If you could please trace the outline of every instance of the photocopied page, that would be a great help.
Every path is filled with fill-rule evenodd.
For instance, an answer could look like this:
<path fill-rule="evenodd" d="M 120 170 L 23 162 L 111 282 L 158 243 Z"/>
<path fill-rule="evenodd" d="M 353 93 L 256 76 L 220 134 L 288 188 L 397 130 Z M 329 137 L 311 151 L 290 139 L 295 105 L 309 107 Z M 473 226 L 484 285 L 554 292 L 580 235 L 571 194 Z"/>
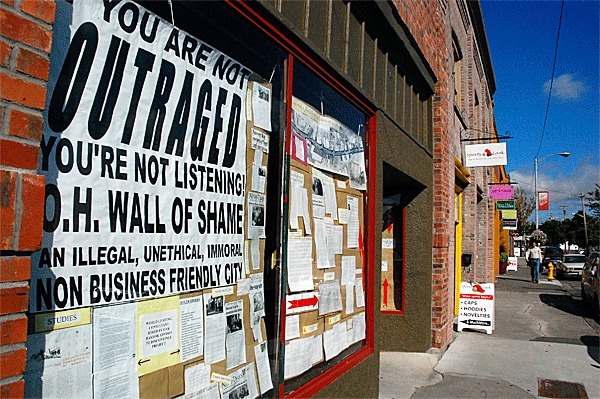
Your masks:
<path fill-rule="evenodd" d="M 345 284 L 346 290 L 345 313 L 347 315 L 354 313 L 354 283 L 349 281 L 348 281 L 346 285 Z"/>
<path fill-rule="evenodd" d="M 334 325 L 334 327 L 330 330 L 325 331 L 323 338 L 323 343 L 325 354 L 325 359 L 329 360 L 338 355 L 342 351 L 348 347 L 349 345 L 347 341 L 346 323 L 345 321 Z"/>
<path fill-rule="evenodd" d="M 205 319 L 205 331 L 204 338 L 205 350 L 204 359 L 206 364 L 212 364 L 226 359 L 225 341 L 227 328 L 227 322 L 224 307 L 224 296 L 219 296 L 213 297 L 211 293 L 206 293 L 203 295 L 204 299 L 205 311 L 204 315 Z"/>
<path fill-rule="evenodd" d="M 250 294 L 250 309 L 251 325 L 253 332 L 254 338 L 258 340 L 261 339 L 261 333 L 260 322 L 261 318 L 265 316 L 264 303 L 263 273 L 258 273 L 251 276 L 251 282 L 249 296 Z"/>
<path fill-rule="evenodd" d="M 355 280 L 356 303 L 357 308 L 358 307 L 363 307 L 365 306 L 365 302 L 363 284 L 363 278 L 358 276 Z"/>
<path fill-rule="evenodd" d="M 252 239 L 265 238 L 265 195 L 263 194 L 252 192 L 248 192 L 248 238 Z"/>
<path fill-rule="evenodd" d="M 188 394 L 196 392 L 202 390 L 210 385 L 210 376 L 211 370 L 210 366 L 203 363 L 199 363 L 185 368 L 184 375 L 185 393 Z"/>
<path fill-rule="evenodd" d="M 92 382 L 89 377 L 92 372 L 92 327 L 89 323 L 80 326 L 29 335 L 27 343 L 28 357 L 24 376 L 25 382 L 25 397 L 63 398 L 67 399 L 92 398 Z M 114 373 L 106 374 L 102 387 L 106 393 L 114 388 L 117 383 L 108 381 L 111 377 L 115 377 Z M 137 377 L 133 366 L 133 374 Z M 132 387 L 131 392 L 137 392 Z M 110 365 L 106 365 L 107 370 Z"/>
<path fill-rule="evenodd" d="M 297 218 L 302 217 L 304 225 L 304 232 L 308 235 L 312 234 L 310 223 L 310 217 L 308 205 L 308 192 L 304 185 L 304 175 L 301 173 L 293 170 L 291 171 L 290 186 L 291 184 L 290 190 L 291 194 L 290 199 L 291 202 L 290 207 L 290 227 L 296 231 L 300 226 Z"/>
<path fill-rule="evenodd" d="M 212 383 L 204 388 L 198 391 L 192 393 L 186 394 L 182 397 L 185 399 L 221 399 L 219 391 L 218 383 Z"/>
<path fill-rule="evenodd" d="M 329 253 L 330 253 L 327 243 L 327 232 L 326 225 L 324 219 L 314 218 L 315 235 L 314 233 L 315 241 L 315 247 L 317 259 L 317 269 L 325 269 L 335 267 L 335 263 L 331 264 L 330 259 Z"/>
<path fill-rule="evenodd" d="M 312 266 L 312 237 L 288 237 L 288 244 L 287 262 L 288 284 L 291 292 L 308 291 L 314 289 Z"/>
<path fill-rule="evenodd" d="M 254 81 L 252 100 L 253 118 L 254 126 L 261 128 L 268 131 L 271 131 L 271 91 L 269 87 L 260 84 Z"/>
<path fill-rule="evenodd" d="M 337 201 L 335 189 L 335 183 L 333 178 L 315 168 L 312 168 L 313 182 L 313 207 L 315 202 L 314 194 L 323 197 L 317 200 L 323 208 L 323 217 L 329 215 L 335 220 L 337 220 Z M 318 216 L 315 210 L 314 212 L 315 216 Z"/>
<path fill-rule="evenodd" d="M 346 285 L 349 283 L 354 283 L 355 279 L 356 260 L 356 256 L 342 256 L 342 271 L 341 284 Z"/>
<path fill-rule="evenodd" d="M 184 362 L 190 359 L 203 355 L 204 332 L 203 311 L 204 307 L 202 294 L 194 297 L 180 298 L 180 331 L 181 353 L 181 361 Z"/>
<path fill-rule="evenodd" d="M 347 198 L 348 213 L 347 238 L 348 248 L 358 248 L 359 244 L 358 242 L 360 225 L 359 222 L 359 213 L 358 198 L 349 196 Z"/>
<path fill-rule="evenodd" d="M 342 309 L 341 293 L 340 284 L 339 280 L 333 280 L 331 281 L 324 281 L 319 283 L 319 315 L 322 315 L 334 312 L 341 311 Z"/>
<path fill-rule="evenodd" d="M 238 366 L 246 362 L 245 332 L 243 320 L 243 300 L 226 303 L 225 310 L 227 323 L 226 342 L 226 348 L 227 368 L 228 370 Z"/>
<path fill-rule="evenodd" d="M 306 355 L 311 353 L 313 341 L 313 337 L 306 338 L 302 338 L 293 340 L 286 344 L 285 349 L 285 355 L 284 378 L 287 379 L 300 375 L 312 367 L 312 361 L 311 356 Z"/>
<path fill-rule="evenodd" d="M 300 320 L 299 315 L 292 315 L 290 316 L 286 316 L 285 335 L 285 340 L 291 340 L 300 337 Z"/>
<path fill-rule="evenodd" d="M 264 341 L 255 346 L 254 349 L 258 376 L 260 391 L 261 396 L 268 391 L 273 388 L 273 385 L 271 377 L 271 372 L 267 348 L 267 343 L 268 342 Z"/>
<path fill-rule="evenodd" d="M 94 341 L 94 397 L 110 397 L 114 395 L 122 395 L 128 397 L 139 397 L 137 366 L 136 362 L 140 360 L 133 356 L 136 352 L 136 303 L 131 303 L 98 308 L 93 311 Z"/>

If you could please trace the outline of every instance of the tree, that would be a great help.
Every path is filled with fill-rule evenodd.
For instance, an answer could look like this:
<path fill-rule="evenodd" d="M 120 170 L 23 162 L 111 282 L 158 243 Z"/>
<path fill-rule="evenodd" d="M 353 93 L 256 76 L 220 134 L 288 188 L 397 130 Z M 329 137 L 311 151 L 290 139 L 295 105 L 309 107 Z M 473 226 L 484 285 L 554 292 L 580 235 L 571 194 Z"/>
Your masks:
<path fill-rule="evenodd" d="M 519 187 L 515 189 L 515 197 L 517 214 L 518 224 L 518 231 L 521 235 L 528 231 L 532 228 L 532 224 L 527 221 L 531 214 L 535 208 L 535 197 L 532 195 L 527 195 L 524 189 Z"/>
<path fill-rule="evenodd" d="M 571 242 L 574 241 L 570 238 L 569 231 L 566 227 L 566 223 L 562 221 L 554 220 L 547 220 L 540 225 L 540 229 L 547 234 L 547 245 L 556 246 L 563 244 L 567 241 Z"/>
<path fill-rule="evenodd" d="M 538 229 L 533 231 L 530 237 L 530 242 L 536 242 L 540 244 L 540 245 L 544 245 L 546 243 L 547 239 L 547 235 L 541 230 Z"/>
<path fill-rule="evenodd" d="M 596 182 L 595 186 L 595 190 L 591 192 L 588 192 L 588 197 L 587 197 L 590 210 L 592 216 L 596 218 L 600 218 L 600 184 Z"/>
<path fill-rule="evenodd" d="M 600 184 L 596 182 L 594 191 L 587 193 L 588 206 L 590 210 L 591 215 L 588 219 L 588 232 L 589 244 L 590 248 L 600 248 Z"/>

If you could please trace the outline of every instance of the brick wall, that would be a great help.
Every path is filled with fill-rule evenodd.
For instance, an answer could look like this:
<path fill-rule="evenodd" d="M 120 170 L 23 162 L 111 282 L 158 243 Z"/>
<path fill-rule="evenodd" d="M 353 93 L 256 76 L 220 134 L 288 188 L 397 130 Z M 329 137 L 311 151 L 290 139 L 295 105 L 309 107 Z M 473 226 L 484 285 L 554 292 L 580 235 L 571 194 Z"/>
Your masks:
<path fill-rule="evenodd" d="M 433 216 L 432 314 L 431 325 L 432 330 L 431 347 L 442 348 L 451 342 L 453 334 L 453 270 L 454 257 L 453 242 L 450 238 L 454 236 L 454 157 L 451 151 L 453 139 L 450 127 L 452 107 L 450 92 L 451 44 L 446 7 L 444 3 L 431 0 L 422 0 L 406 1 L 394 0 L 400 16 L 408 27 L 438 79 L 434 99 L 433 122 L 434 144 L 433 151 L 434 155 Z"/>
<path fill-rule="evenodd" d="M 25 367 L 26 358 L 27 318 L 25 314 L 29 304 L 30 255 L 41 246 L 44 198 L 44 177 L 37 174 L 39 147 L 43 124 L 42 111 L 44 107 L 49 69 L 49 56 L 52 40 L 52 25 L 55 15 L 55 2 L 48 0 L 0 0 L 0 398 L 18 398 L 24 396 L 24 383 L 22 377 Z"/>

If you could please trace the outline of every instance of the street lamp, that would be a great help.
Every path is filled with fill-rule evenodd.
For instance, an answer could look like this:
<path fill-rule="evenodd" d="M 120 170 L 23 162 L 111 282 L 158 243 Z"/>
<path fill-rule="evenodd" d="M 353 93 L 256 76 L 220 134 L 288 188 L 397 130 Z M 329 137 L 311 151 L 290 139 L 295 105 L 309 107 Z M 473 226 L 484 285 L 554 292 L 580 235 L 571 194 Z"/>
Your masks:
<path fill-rule="evenodd" d="M 538 163 L 543 160 L 551 156 L 559 155 L 566 158 L 570 156 L 570 152 L 562 152 L 560 153 L 550 154 L 543 157 L 539 159 L 536 155 L 534 158 L 534 164 L 535 168 L 534 181 L 535 203 L 535 216 L 536 230 L 540 229 L 539 228 L 539 216 L 538 214 L 539 200 L 537 188 L 538 172 Z"/>

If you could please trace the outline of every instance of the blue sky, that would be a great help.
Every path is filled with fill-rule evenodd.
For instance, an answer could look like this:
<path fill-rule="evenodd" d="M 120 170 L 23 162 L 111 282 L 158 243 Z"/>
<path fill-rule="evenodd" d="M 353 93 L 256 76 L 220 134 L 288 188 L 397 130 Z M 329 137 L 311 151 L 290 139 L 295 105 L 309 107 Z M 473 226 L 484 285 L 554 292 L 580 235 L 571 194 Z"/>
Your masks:
<path fill-rule="evenodd" d="M 599 70 L 599 40 L 600 0 L 565 0 L 551 97 L 546 120 L 546 109 L 554 59 L 561 7 L 561 1 L 521 1 L 481 0 L 495 76 L 497 89 L 494 95 L 496 124 L 499 134 L 509 131 L 514 138 L 507 141 L 508 160 L 507 171 L 518 186 L 533 194 L 534 159 L 551 155 L 538 163 L 538 191 L 547 190 L 550 194 L 550 211 L 539 211 L 540 224 L 550 216 L 562 220 L 564 211 L 561 206 L 566 205 L 566 218 L 581 209 L 580 193 L 593 191 L 595 183 L 600 183 Z M 567 158 L 552 155 L 561 152 L 570 152 L 571 156 Z"/>

